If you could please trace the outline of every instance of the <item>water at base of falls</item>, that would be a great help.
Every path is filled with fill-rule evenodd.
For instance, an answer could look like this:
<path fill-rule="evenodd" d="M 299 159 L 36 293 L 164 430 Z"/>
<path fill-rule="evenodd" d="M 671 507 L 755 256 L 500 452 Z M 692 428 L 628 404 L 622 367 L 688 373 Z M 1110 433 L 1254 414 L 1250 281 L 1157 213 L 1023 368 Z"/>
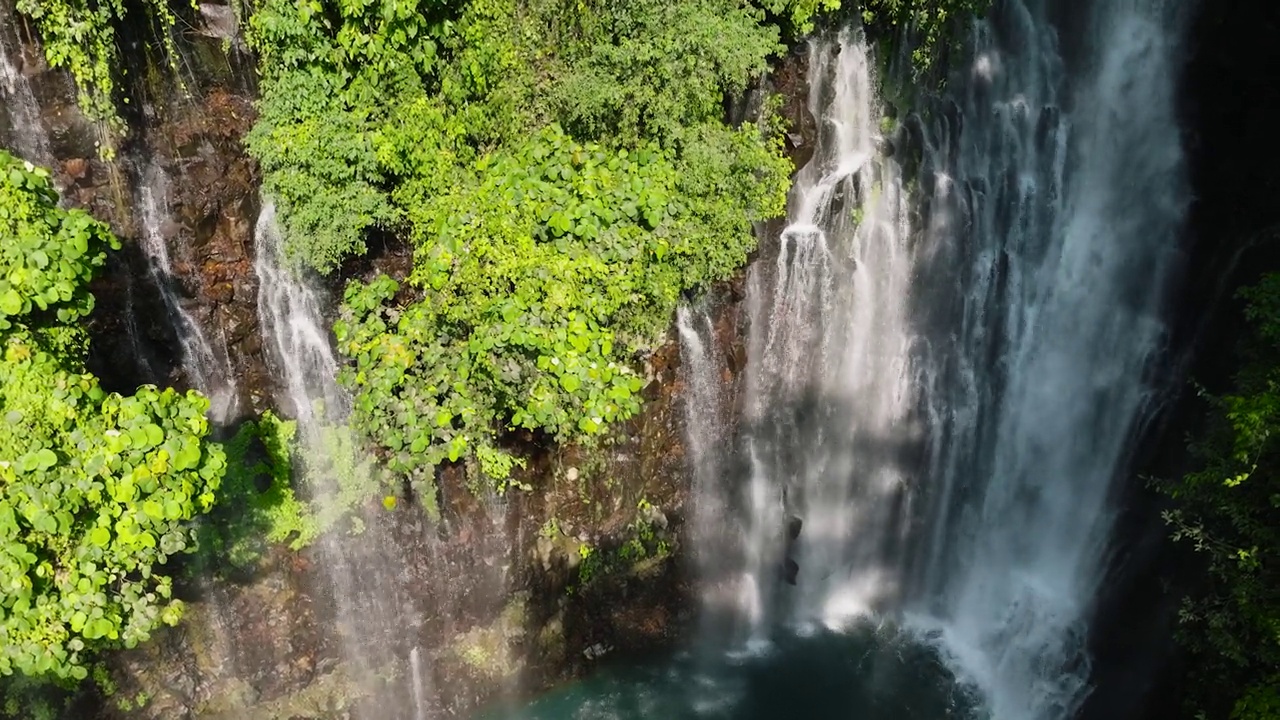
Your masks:
<path fill-rule="evenodd" d="M 957 683 L 930 645 L 890 629 L 865 625 L 840 633 L 822 632 L 807 636 L 781 635 L 766 652 L 723 655 L 709 659 L 692 652 L 603 667 L 587 679 L 553 691 L 522 708 L 497 708 L 479 713 L 474 720 L 780 720 L 796 718 L 807 720 L 848 720 L 853 717 L 880 720 L 980 720 L 972 690 Z"/>

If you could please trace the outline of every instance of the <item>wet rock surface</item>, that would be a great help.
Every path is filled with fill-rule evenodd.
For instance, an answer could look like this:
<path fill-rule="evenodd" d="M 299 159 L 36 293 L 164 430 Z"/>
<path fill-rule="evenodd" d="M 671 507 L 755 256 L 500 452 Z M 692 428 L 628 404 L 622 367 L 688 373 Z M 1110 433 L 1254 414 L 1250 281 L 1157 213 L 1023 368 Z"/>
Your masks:
<path fill-rule="evenodd" d="M 430 705 L 445 716 L 462 716 L 490 702 L 518 699 L 590 672 L 603 658 L 669 648 L 682 637 L 695 613 L 686 520 L 691 512 L 690 479 L 686 464 L 678 345 L 673 336 L 650 359 L 645 409 L 596 448 L 541 446 L 530 436 L 513 448 L 529 461 L 515 479 L 532 490 L 511 489 L 503 498 L 480 499 L 467 485 L 463 467 L 452 467 L 442 475 L 438 520 L 408 502 L 389 512 L 374 501 L 367 510 L 366 533 L 381 532 L 380 537 L 349 544 L 371 557 L 350 559 L 357 568 L 394 556 L 399 567 L 383 596 L 406 605 L 402 624 L 365 638 L 377 663 L 366 669 L 344 664 L 322 569 L 323 553 L 313 546 L 296 555 L 279 549 L 249 579 L 205 581 L 186 587 L 192 602 L 181 626 L 158 633 L 157 641 L 118 656 L 112 664 L 120 697 L 147 697 L 148 704 L 125 711 L 104 702 L 100 718 L 254 718 L 286 720 L 345 718 L 362 707 L 371 670 L 407 718 L 413 717 L 412 659 L 416 654 Z M 720 289 L 716 327 L 727 356 L 739 355 L 739 295 L 736 282 Z M 387 582 L 372 575 L 357 582 Z"/>
<path fill-rule="evenodd" d="M 691 550 L 686 539 L 691 497 L 684 443 L 679 347 L 673 334 L 647 361 L 644 411 L 596 447 L 558 447 L 530 434 L 511 441 L 529 467 L 516 478 L 530 490 L 510 490 L 504 498 L 478 499 L 460 466 L 441 473 L 438 520 L 410 503 L 390 513 L 373 497 L 364 513 L 380 528 L 377 542 L 353 542 L 370 565 L 398 557 L 394 593 L 405 623 L 366 640 L 387 663 L 358 668 L 345 661 L 319 548 L 273 550 L 253 572 L 231 577 L 193 566 L 175 569 L 187 611 L 180 626 L 158 630 L 149 644 L 108 656 L 114 693 L 83 698 L 74 718 L 292 720 L 351 717 L 366 699 L 370 675 L 383 680 L 408 718 L 415 703 L 407 677 L 416 664 L 431 705 L 458 716 L 495 699 L 522 697 L 589 672 L 605 658 L 668 647 L 677 641 L 693 616 Z M 48 69 L 29 31 L 22 29 L 21 68 L 38 102 L 56 182 L 68 205 L 82 208 L 109 222 L 125 246 L 92 285 L 98 304 L 90 320 L 92 369 L 108 389 L 131 393 L 141 382 L 191 386 L 182 369 L 182 344 L 157 282 L 170 283 L 184 309 L 205 332 L 224 343 L 239 392 L 240 417 L 271 406 L 272 382 L 259 326 L 253 257 L 260 174 L 241 142 L 254 120 L 252 71 L 239 39 L 228 35 L 229 5 L 201 3 L 179 45 L 192 72 L 185 87 L 164 79 L 149 51 L 125 52 L 133 78 L 128 135 L 110 162 L 98 156 L 98 131 L 76 107 L 74 87 L 65 73 Z M 168 276 L 155 278 L 142 246 L 141 188 L 153 170 L 168 178 L 164 218 L 157 224 L 172 265 Z M 741 322 L 742 278 L 715 290 L 718 346 L 726 349 L 726 383 L 735 384 L 746 359 Z M 381 271 L 403 276 L 411 265 L 411 251 L 389 238 L 373 238 L 369 257 L 345 267 L 335 283 Z M 816 128 L 803 103 L 803 56 L 796 55 L 777 83 L 788 92 L 800 93 L 791 150 L 799 167 L 808 159 Z M 121 45 L 144 48 L 146 35 L 139 29 Z"/>

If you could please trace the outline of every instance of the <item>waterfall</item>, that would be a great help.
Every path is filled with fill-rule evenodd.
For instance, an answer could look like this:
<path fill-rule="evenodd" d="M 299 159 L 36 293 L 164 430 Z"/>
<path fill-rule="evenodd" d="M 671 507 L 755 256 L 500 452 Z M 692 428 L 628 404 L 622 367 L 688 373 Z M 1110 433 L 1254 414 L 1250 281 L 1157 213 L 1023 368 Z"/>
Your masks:
<path fill-rule="evenodd" d="M 742 421 L 734 437 L 704 438 L 702 425 L 688 423 L 691 452 L 732 446 L 737 463 L 693 457 L 700 501 L 733 507 L 733 552 L 720 553 L 724 572 L 738 573 L 757 595 L 740 641 L 767 641 L 780 633 L 841 630 L 862 619 L 895 621 L 937 648 L 959 679 L 976 687 L 992 717 L 1002 720 L 1068 719 L 1088 693 L 1090 667 L 1084 643 L 1113 528 L 1115 482 L 1127 474 L 1135 439 L 1154 410 L 1166 340 L 1165 300 L 1179 276 L 1180 233 L 1190 196 L 1173 97 L 1183 8 L 1173 0 L 1098 0 L 1073 9 L 1086 33 L 1066 59 L 1044 0 L 1006 0 L 974 28 L 969 68 L 953 73 L 948 95 L 893 127 L 882 119 L 869 48 L 856 30 L 810 43 L 809 108 L 820 124 L 815 156 L 796 178 L 788 226 L 763 248 L 749 275 L 746 306 L 751 319 Z M 711 373 L 696 362 L 702 352 L 684 315 L 680 330 L 689 373 Z M 693 379 L 687 413 L 704 402 Z"/>
<path fill-rule="evenodd" d="M 170 321 L 176 331 L 182 350 L 182 363 L 190 385 L 204 393 L 210 400 L 209 417 L 216 422 L 227 421 L 236 411 L 238 393 L 225 342 L 220 334 L 215 336 L 216 344 L 211 343 L 204 330 L 185 308 L 178 294 L 170 260 L 164 228 L 171 220 L 168 195 L 169 179 L 160 166 L 152 162 L 146 164 L 139 189 L 139 209 L 142 228 L 140 245 L 147 259 L 150 275 L 158 289 Z M 130 301 L 132 305 L 132 289 L 130 285 Z"/>
<path fill-rule="evenodd" d="M 723 446 L 723 440 L 728 434 L 726 413 L 729 409 L 729 397 L 723 381 L 725 368 L 708 308 L 682 305 L 677 310 L 677 325 L 681 354 L 681 382 L 685 385 L 684 432 L 689 447 L 688 455 L 692 460 L 694 511 L 692 526 L 696 566 L 705 586 L 704 603 L 709 607 L 723 605 L 731 620 L 741 614 L 753 625 L 761 619 L 757 590 L 748 578 L 736 577 L 728 579 L 717 577 L 716 572 L 726 552 L 732 552 L 734 527 L 731 508 L 718 490 L 720 479 L 727 470 L 730 459 Z"/>
<path fill-rule="evenodd" d="M 414 720 L 427 720 L 428 716 L 427 699 L 420 649 L 416 646 L 410 651 L 410 671 L 412 678 L 413 699 L 414 707 Z"/>
<path fill-rule="evenodd" d="M 776 590 L 760 597 L 768 619 L 782 617 L 799 622 L 817 619 L 834 628 L 869 614 L 895 593 L 892 571 L 900 504 L 909 478 L 904 449 L 913 434 L 909 312 L 912 268 L 908 198 L 899 166 L 879 153 L 881 109 L 875 99 L 873 69 L 864 41 L 847 32 L 837 42 L 814 42 L 810 49 L 810 110 L 822 123 L 813 160 L 797 175 L 792 197 L 793 213 L 775 248 L 751 269 L 747 287 L 750 330 L 742 443 L 747 470 L 743 545 L 747 583 Z M 775 577 L 794 575 L 795 588 L 779 588 Z M 785 534 L 798 524 L 798 535 L 789 554 Z M 758 638 L 764 630 L 764 617 L 754 628 Z"/>
<path fill-rule="evenodd" d="M 12 8 L 0 1 L 0 106 L 4 111 L 2 115 L 7 116 L 8 141 L 12 150 L 25 159 L 43 165 L 48 165 L 52 159 L 47 134 L 41 123 L 39 106 L 26 76 L 20 69 L 22 45 L 18 33 L 19 24 Z"/>
<path fill-rule="evenodd" d="M 979 32 L 978 77 L 964 103 L 965 131 L 952 153 L 956 196 L 938 198 L 939 207 L 969 218 L 973 248 L 964 260 L 945 247 L 942 233 L 930 238 L 941 262 L 968 265 L 948 303 L 964 309 L 951 335 L 936 345 L 929 365 L 946 368 L 957 381 L 941 382 L 929 398 L 935 433 L 949 435 L 928 469 L 938 497 L 929 518 L 934 534 L 921 578 L 932 616 L 963 670 L 986 689 L 996 717 L 1067 717 L 1084 697 L 1089 670 L 1083 644 L 1091 606 L 1102 577 L 1113 522 L 1112 483 L 1126 473 L 1138 432 L 1151 415 L 1165 336 L 1165 297 L 1177 275 L 1179 231 L 1190 199 L 1174 100 L 1180 2 L 1102 0 L 1090 12 L 1078 77 L 1065 77 L 1062 63 L 1053 60 L 1054 37 L 1038 8 L 1007 7 L 1006 21 L 1021 23 L 1025 58 L 995 43 L 990 28 Z"/>
<path fill-rule="evenodd" d="M 281 366 L 277 375 L 284 381 L 287 399 L 302 426 L 317 423 L 316 404 L 321 403 L 325 411 L 340 416 L 347 408 L 347 400 L 337 384 L 338 363 L 333 352 L 322 313 L 321 298 L 316 288 L 294 273 L 285 260 L 274 204 L 265 200 L 255 227 L 255 254 L 254 269 L 259 281 L 258 312 L 265 337 L 271 343 L 272 359 Z"/>
<path fill-rule="evenodd" d="M 430 717 L 421 698 L 423 675 L 422 660 L 416 646 L 406 647 L 425 617 L 408 594 L 407 563 L 394 546 L 386 511 L 370 508 L 368 468 L 360 463 L 364 450 L 334 441 L 344 431 L 351 400 L 337 384 L 338 362 L 329 339 L 320 289 L 285 259 L 273 202 L 265 201 L 255 229 L 255 272 L 259 280 L 258 313 L 276 370 L 299 428 L 306 491 L 320 515 L 330 517 L 317 542 L 321 557 L 322 592 L 331 602 L 342 658 L 362 700 L 360 718 L 387 720 L 411 717 L 405 713 L 412 710 L 414 720 Z M 407 659 L 412 679 L 392 692 L 385 686 L 394 675 L 401 674 Z M 340 509 L 343 496 L 360 495 L 353 508 Z"/>

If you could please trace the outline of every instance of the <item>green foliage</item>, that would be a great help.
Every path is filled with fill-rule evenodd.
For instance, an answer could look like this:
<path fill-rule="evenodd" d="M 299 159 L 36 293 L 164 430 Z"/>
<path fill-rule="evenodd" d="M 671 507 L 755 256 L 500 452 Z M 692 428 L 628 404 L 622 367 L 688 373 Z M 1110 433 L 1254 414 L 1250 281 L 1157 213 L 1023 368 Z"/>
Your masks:
<path fill-rule="evenodd" d="M 219 505 L 200 528 L 199 540 L 202 553 L 218 569 L 252 570 L 272 544 L 284 544 L 295 552 L 313 543 L 322 534 L 338 528 L 356 535 L 365 529 L 359 510 L 369 505 L 382 487 L 381 473 L 373 457 L 366 453 L 350 429 L 342 425 L 325 424 L 311 429 L 307 436 L 298 437 L 296 421 L 283 420 L 268 410 L 259 419 L 243 422 L 224 446 L 229 465 L 219 493 Z M 435 514 L 434 498 L 429 487 L 418 493 L 429 514 Z M 383 495 L 382 504 L 387 511 L 394 511 L 399 504 L 396 495 Z M 304 489 L 309 498 L 299 497 L 296 487 Z M 323 407 L 316 407 L 316 416 L 324 417 Z"/>
<path fill-rule="evenodd" d="M 123 73 L 116 28 L 125 21 L 129 4 L 121 0 L 90 2 L 83 0 L 17 0 L 17 10 L 33 20 L 39 32 L 46 59 L 52 67 L 67 69 L 76 83 L 79 106 L 89 119 L 106 123 L 110 132 L 105 136 L 107 143 L 99 151 L 106 159 L 114 156 L 114 134 L 124 131 L 123 122 L 116 110 L 116 103 L 122 99 L 117 86 L 117 76 Z M 161 30 L 160 36 L 171 67 L 176 70 L 178 53 L 171 32 L 178 18 L 167 0 L 143 0 L 144 9 Z"/>
<path fill-rule="evenodd" d="M 768 56 L 781 51 L 777 27 L 761 23 L 761 13 L 749 6 L 715 0 L 598 0 L 584 23 L 587 35 L 560 52 L 557 82 L 549 87 L 552 112 L 576 137 L 595 138 L 615 137 L 627 143 L 650 138 L 665 142 L 681 136 L 685 129 L 722 119 L 724 96 L 741 94 L 750 80 L 766 72 Z"/>
<path fill-rule="evenodd" d="M 245 140 L 249 151 L 260 160 L 264 173 L 263 191 L 278 199 L 283 222 L 286 255 L 305 258 L 307 263 L 323 272 L 333 271 L 341 259 L 365 252 L 365 232 L 371 227 L 388 223 L 394 216 L 387 193 L 380 187 L 384 176 L 378 166 L 371 137 L 375 126 L 365 114 L 351 109 L 322 74 L 289 74 L 277 83 L 264 83 L 263 114 Z"/>
<path fill-rule="evenodd" d="M 779 50 L 777 28 L 760 22 L 761 13 L 731 0 L 638 1 L 598 0 L 579 7 L 556 0 L 480 0 L 452 4 L 423 0 L 410 24 L 392 31 L 383 30 L 383 17 L 397 14 L 414 3 L 374 2 L 356 12 L 334 3 L 267 0 L 254 15 L 252 39 L 262 56 L 263 89 L 260 120 L 248 140 L 249 149 L 264 165 L 266 190 L 280 202 L 288 255 L 323 272 L 331 272 L 345 258 L 365 252 L 365 235 L 374 228 L 396 231 L 412 225 L 417 203 L 468 179 L 478 158 L 504 144 L 518 144 L 556 120 L 577 138 L 636 148 L 653 139 L 678 152 L 687 130 L 709 123 L 720 125 L 724 95 L 742 91 L 749 79 L 765 71 L 767 56 Z M 782 2 L 800 18 L 806 11 Z"/>
<path fill-rule="evenodd" d="M 637 505 L 637 518 L 627 527 L 630 536 L 618 551 L 619 557 L 623 562 L 634 563 L 652 557 L 666 557 L 670 551 L 669 545 L 652 520 L 653 514 L 661 512 L 646 499 L 642 498 Z"/>
<path fill-rule="evenodd" d="M 462 461 L 479 470 L 469 475 L 505 492 L 520 461 L 499 448 L 500 435 L 518 428 L 561 440 L 590 437 L 638 412 L 642 382 L 633 365 L 667 328 L 679 296 L 731 276 L 755 246 L 751 223 L 782 214 L 789 171 L 770 113 L 761 124 L 732 128 L 723 123 L 725 97 L 741 93 L 780 48 L 779 30 L 766 15 L 802 24 L 831 1 L 780 0 L 761 7 L 732 0 L 373 0 L 366 2 L 265 0 L 252 19 L 252 40 L 262 56 L 262 113 L 247 145 L 264 166 L 266 191 L 279 199 L 288 256 L 325 274 L 364 250 L 370 232 L 393 232 L 414 242 L 416 263 L 406 286 L 386 276 L 348 286 L 336 332 L 339 351 L 351 361 L 339 380 L 355 393 L 353 427 L 393 477 L 429 494 L 438 465 Z"/>
<path fill-rule="evenodd" d="M 480 478 L 491 483 L 498 493 L 504 494 L 509 487 L 515 486 L 525 491 L 531 491 L 532 487 L 527 484 L 518 482 L 512 478 L 512 471 L 516 468 L 523 468 L 527 465 L 525 458 L 513 456 L 505 451 L 485 444 L 478 444 L 475 449 L 475 454 L 479 471 Z M 480 487 L 472 487 L 473 491 L 480 495 L 484 489 Z"/>
<path fill-rule="evenodd" d="M 952 32 L 955 23 L 965 21 L 986 11 L 992 0 L 861 0 L 861 14 L 863 23 L 872 28 L 906 29 L 910 31 L 913 64 L 917 72 L 924 72 L 933 68 L 939 56 L 954 43 L 955 37 Z"/>
<path fill-rule="evenodd" d="M 611 550 L 584 543 L 578 545 L 578 559 L 576 583 L 571 584 L 566 590 L 571 594 L 580 590 L 599 578 L 630 572 L 639 562 L 649 559 L 662 559 L 669 555 L 670 547 L 661 530 L 655 526 L 651 517 L 658 510 L 643 497 L 637 505 L 637 516 L 624 530 L 621 543 Z M 548 524 L 541 531 L 544 536 L 553 539 L 559 532 L 558 525 Z"/>
<path fill-rule="evenodd" d="M 199 545 L 202 553 L 232 567 L 246 569 L 256 564 L 270 543 L 287 543 L 291 549 L 297 550 L 311 543 L 318 534 L 316 521 L 309 507 L 295 496 L 292 481 L 296 422 L 283 420 L 267 410 L 260 418 L 242 423 L 232 438 L 224 444 L 228 467 L 220 488 L 218 505 L 199 529 Z"/>
<path fill-rule="evenodd" d="M 413 278 L 422 299 L 396 304 L 399 283 L 384 276 L 368 284 L 351 283 L 335 333 L 339 351 L 353 360 L 339 379 L 356 392 L 355 426 L 385 447 L 390 471 L 424 477 L 445 460 L 456 461 L 474 449 L 491 447 L 495 436 L 510 427 L 540 431 L 558 439 L 594 434 L 637 413 L 643 380 L 629 365 L 632 354 L 649 346 L 667 326 L 681 292 L 726 276 L 743 263 L 754 244 L 750 223 L 781 211 L 782 182 L 762 186 L 729 171 L 750 168 L 785 179 L 786 163 L 757 142 L 757 130 L 707 126 L 690 133 L 690 150 L 678 160 L 652 142 L 631 152 L 576 142 L 552 125 L 515 150 L 481 158 L 472 177 L 443 194 L 422 198 L 411 216 L 420 248 Z"/>
<path fill-rule="evenodd" d="M 306 484 L 316 492 L 309 502 L 317 531 L 324 533 L 346 521 L 348 531 L 353 534 L 363 533 L 364 522 L 354 510 L 370 503 L 377 496 L 382 483 L 380 470 L 372 456 L 364 451 L 359 440 L 346 425 L 324 425 L 316 430 L 316 436 L 303 439 L 302 472 Z M 420 495 L 428 513 L 435 515 L 434 495 L 430 488 L 420 488 Z"/>
<path fill-rule="evenodd" d="M 384 187 L 386 178 L 375 151 L 380 128 L 400 122 L 390 111 L 401 97 L 415 88 L 419 94 L 435 65 L 437 38 L 448 27 L 443 19 L 444 3 L 437 0 L 376 0 L 372 2 L 268 0 L 260 5 L 252 17 L 249 39 L 260 55 L 260 71 L 263 77 L 259 120 L 246 140 L 249 151 L 263 164 L 265 191 L 279 202 L 287 254 L 325 273 L 333 271 L 341 259 L 365 252 L 365 232 L 372 227 L 389 225 L 396 217 Z"/>
<path fill-rule="evenodd" d="M 1274 720 L 1280 717 L 1280 676 L 1273 676 L 1261 684 L 1248 688 L 1235 704 L 1230 715 L 1231 720 Z"/>
<path fill-rule="evenodd" d="M 582 543 L 578 548 L 579 561 L 578 566 L 578 587 L 585 586 L 605 571 L 604 553 L 587 543 Z"/>
<path fill-rule="evenodd" d="M 832 12 L 841 9 L 841 0 L 755 0 L 755 4 L 777 17 L 785 20 L 789 27 L 789 36 L 798 37 L 809 33 L 813 28 L 813 21 L 816 15 L 823 12 Z"/>
<path fill-rule="evenodd" d="M 17 320 L 40 327 L 57 324 L 70 325 L 88 314 L 93 309 L 93 298 L 87 287 L 88 279 L 105 263 L 107 249 L 118 249 L 119 245 L 106 226 L 80 210 L 65 211 L 57 207 L 58 199 L 47 172 L 0 150 L 0 251 L 0 332 L 13 329 Z"/>
<path fill-rule="evenodd" d="M 1273 718 L 1280 665 L 1280 493 L 1280 369 L 1280 275 L 1272 275 L 1240 294 L 1248 303 L 1246 314 L 1255 331 L 1242 347 L 1243 362 L 1232 393 L 1217 398 L 1201 393 L 1210 402 L 1207 430 L 1191 447 L 1202 468 L 1163 488 L 1175 500 L 1175 508 L 1165 513 L 1175 539 L 1190 543 L 1205 559 L 1209 581 L 1203 591 L 1187 598 L 1181 612 L 1182 638 L 1196 658 L 1198 683 L 1193 688 L 1192 701 L 1215 716 L 1224 716 L 1223 707 L 1235 706 L 1232 718 Z"/>
<path fill-rule="evenodd" d="M 46 174 L 0 152 L 0 272 L 6 276 L 0 332 L 0 554 L 0 677 L 14 673 L 70 681 L 87 677 L 87 659 L 95 648 L 137 645 L 159 624 L 177 622 L 182 604 L 172 598 L 171 578 L 156 573 L 172 556 L 187 550 L 192 541 L 190 519 L 210 509 L 226 464 L 221 447 L 206 443 L 208 401 L 193 392 L 185 395 L 144 385 L 131 398 L 104 392 L 82 365 L 87 342 L 78 321 L 93 304 L 83 285 L 104 259 L 103 248 L 119 246 L 106 229 L 80 212 L 60 210 Z"/>

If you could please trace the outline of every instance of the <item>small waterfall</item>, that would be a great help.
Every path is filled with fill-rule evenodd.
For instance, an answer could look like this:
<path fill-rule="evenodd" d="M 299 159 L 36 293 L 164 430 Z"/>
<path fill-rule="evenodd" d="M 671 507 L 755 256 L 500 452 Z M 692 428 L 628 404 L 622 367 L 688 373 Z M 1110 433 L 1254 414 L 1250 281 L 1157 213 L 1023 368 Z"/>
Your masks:
<path fill-rule="evenodd" d="M 287 398 L 293 405 L 292 410 L 302 425 L 308 425 L 317 421 L 315 404 L 319 402 L 327 412 L 339 417 L 347 410 L 347 398 L 337 385 L 338 363 L 333 353 L 322 312 L 320 295 L 314 287 L 296 276 L 283 257 L 282 240 L 277 224 L 274 205 L 271 201 L 264 201 L 255 229 L 255 255 L 254 270 L 259 280 L 258 312 L 262 323 L 264 335 L 272 344 L 272 359 L 280 364 L 279 378 L 284 381 Z"/>
<path fill-rule="evenodd" d="M 224 422 L 237 411 L 238 393 L 224 339 L 219 332 L 213 344 L 200 325 L 185 308 L 176 288 L 164 228 L 170 222 L 169 199 L 169 179 L 160 166 L 154 163 L 147 163 L 139 190 L 139 208 L 142 227 L 141 247 L 147 259 L 151 276 L 159 291 L 169 319 L 175 329 L 182 348 L 182 364 L 191 386 L 203 392 L 210 400 L 209 417 L 216 422 Z M 132 305 L 132 286 L 128 301 Z"/>
<path fill-rule="evenodd" d="M 1067 720 L 1087 694 L 1090 668 L 1084 642 L 1113 527 L 1113 483 L 1127 472 L 1135 437 L 1152 414 L 1165 342 L 1165 298 L 1178 278 L 1179 237 L 1189 197 L 1173 97 L 1182 8 L 1171 0 L 1095 0 L 1075 8 L 1088 31 L 1070 66 L 1062 57 L 1050 12 L 1039 0 L 1007 0 L 974 29 L 972 67 L 951 79 L 950 97 L 906 118 L 891 137 L 884 134 L 868 48 L 856 30 L 811 42 L 809 109 L 820 122 L 816 153 L 795 180 L 789 224 L 750 269 L 745 304 L 751 320 L 742 417 L 736 433 L 706 438 L 706 423 L 688 422 L 689 443 L 702 504 L 731 508 L 729 522 L 712 519 L 699 538 L 729 527 L 732 551 L 719 553 L 723 573 L 739 572 L 752 592 L 737 641 L 767 641 L 785 633 L 846 629 L 860 618 L 896 621 L 935 646 L 960 679 L 978 689 L 992 717 L 1002 720 Z M 687 372 L 704 374 L 705 336 L 687 310 L 680 327 Z M 707 392 L 691 379 L 687 415 L 702 418 Z M 734 459 L 702 456 L 728 446 Z"/>
<path fill-rule="evenodd" d="M 5 2 L 0 2 L 0 107 L 7 118 L 8 135 L 5 139 L 10 148 L 23 158 L 42 165 L 48 165 L 53 159 L 49 147 L 47 133 L 41 123 L 40 110 L 27 78 L 20 69 L 22 63 L 19 24 L 14 10 Z"/>
<path fill-rule="evenodd" d="M 734 530 L 732 510 L 725 501 L 721 485 L 731 458 L 723 444 L 728 432 L 726 413 L 729 401 L 723 378 L 724 366 L 712 319 L 706 308 L 681 305 L 676 313 L 681 352 L 681 382 L 685 385 L 684 428 L 693 475 L 694 501 L 693 543 L 699 575 L 708 589 L 703 602 L 711 611 L 726 605 L 731 617 L 741 614 L 753 623 L 759 620 L 759 599 L 748 576 L 736 576 L 726 579 L 717 574 L 726 552 L 732 552 Z"/>
<path fill-rule="evenodd" d="M 321 293 L 285 260 L 273 202 L 265 201 L 257 223 L 255 269 L 259 281 L 258 314 L 288 400 L 299 425 L 299 437 L 304 446 L 306 490 L 323 515 L 332 511 L 346 494 L 360 493 L 350 510 L 352 517 L 341 519 L 318 539 L 324 587 L 320 589 L 331 601 L 347 674 L 355 679 L 367 720 L 407 719 L 409 687 L 389 692 L 385 685 L 408 660 L 414 675 L 411 687 L 418 718 L 425 706 L 416 702 L 423 674 L 419 652 L 418 667 L 413 668 L 414 651 L 405 646 L 423 616 L 407 593 L 406 562 L 394 547 L 388 515 L 369 492 L 367 470 L 360 462 L 363 451 L 334 441 L 334 432 L 343 434 L 350 401 L 336 381 L 339 366 L 328 337 Z"/>
<path fill-rule="evenodd" d="M 420 649 L 416 646 L 410 651 L 410 670 L 412 677 L 413 700 L 414 706 L 414 720 L 428 720 L 427 699 Z"/>

